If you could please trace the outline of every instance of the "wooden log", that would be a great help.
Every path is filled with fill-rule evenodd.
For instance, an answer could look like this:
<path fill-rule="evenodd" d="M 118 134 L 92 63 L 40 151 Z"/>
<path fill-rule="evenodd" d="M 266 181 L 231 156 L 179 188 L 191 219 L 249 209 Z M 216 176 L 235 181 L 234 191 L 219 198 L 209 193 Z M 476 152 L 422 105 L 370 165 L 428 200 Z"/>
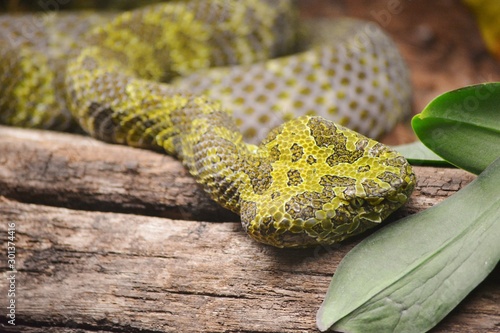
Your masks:
<path fill-rule="evenodd" d="M 305 250 L 281 250 L 262 245 L 251 240 L 245 235 L 238 223 L 215 223 L 173 220 L 162 218 L 99 212 L 90 212 L 22 203 L 1 199 L 0 204 L 0 233 L 3 245 L 7 239 L 7 223 L 14 223 L 16 232 L 16 328 L 4 323 L 2 330 L 12 332 L 160 332 L 315 332 L 315 314 L 324 296 L 330 280 L 339 262 L 356 242 L 328 248 L 321 247 Z M 498 329 L 500 322 L 500 298 L 499 269 L 492 274 L 432 332 L 492 332 Z M 2 279 L 0 294 L 0 310 L 6 312 L 7 283 Z M 0 260 L 0 268 L 5 278 L 10 272 L 4 260 Z"/>
<path fill-rule="evenodd" d="M 238 220 L 237 216 L 215 204 L 196 183 L 180 163 L 170 156 L 140 149 L 104 143 L 86 136 L 64 133 L 14 128 L 0 126 L 0 194 L 20 201 L 87 210 L 110 211 L 195 220 L 211 221 L 216 220 Z"/>
<path fill-rule="evenodd" d="M 189 220 L 197 216 L 222 221 L 225 217 L 210 215 L 219 212 L 178 162 L 167 156 L 152 152 L 101 143 L 89 138 L 75 135 L 0 127 L 0 192 L 7 197 L 0 201 L 0 238 L 5 245 L 9 222 L 16 225 L 16 301 L 16 328 L 6 324 L 1 328 L 6 331 L 43 332 L 117 332 L 308 332 L 315 331 L 315 315 L 338 263 L 358 240 L 327 248 L 321 247 L 304 250 L 279 250 L 256 243 L 245 235 L 238 222 L 216 223 Z M 433 331 L 438 332 L 492 332 L 500 326 L 500 299 L 499 270 L 497 270 Z M 472 180 L 474 176 L 461 170 L 442 168 L 416 168 L 418 185 L 408 205 L 397 213 L 393 219 L 425 209 L 451 195 Z M 142 216 L 152 214 L 178 216 L 181 220 Z M 0 269 L 6 277 L 11 270 L 2 259 Z M 174 213 L 177 204 L 190 208 L 183 214 Z M 123 209 L 122 204 L 139 201 L 132 210 Z M 3 280 L 0 295 L 7 295 L 7 284 Z M 7 297 L 1 297 L 0 308 L 6 309 Z M 83 209 L 137 213 L 90 212 Z M 79 210 L 47 206 L 70 206 Z M 182 190 L 190 191 L 189 195 L 183 196 Z M 156 207 L 152 213 L 146 207 Z M 164 184 L 159 177 L 169 180 Z"/>
<path fill-rule="evenodd" d="M 239 221 L 238 217 L 221 208 L 210 199 L 189 175 L 180 163 L 171 157 L 162 154 L 124 146 L 103 143 L 88 137 L 71 134 L 13 128 L 0 126 L 0 195 L 23 202 L 99 211 L 110 211 L 143 215 L 167 217 L 177 219 L 215 221 Z M 462 187 L 474 178 L 472 174 L 456 169 L 415 167 L 418 183 L 416 190 L 404 213 L 413 213 L 425 209 L 442 200 Z"/>

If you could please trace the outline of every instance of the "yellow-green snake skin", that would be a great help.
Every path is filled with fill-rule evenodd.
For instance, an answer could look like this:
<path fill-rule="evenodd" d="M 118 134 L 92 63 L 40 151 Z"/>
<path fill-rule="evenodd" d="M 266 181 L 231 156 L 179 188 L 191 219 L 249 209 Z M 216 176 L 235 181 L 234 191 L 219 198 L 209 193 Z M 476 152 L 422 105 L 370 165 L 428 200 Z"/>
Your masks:
<path fill-rule="evenodd" d="M 301 247 L 338 242 L 376 225 L 406 202 L 415 184 L 415 177 L 409 164 L 403 157 L 386 146 L 344 127 L 347 126 L 375 138 L 388 130 L 409 111 L 410 89 L 406 68 L 393 43 L 374 24 L 351 20 L 313 23 L 302 29 L 291 2 L 283 0 L 213 1 L 200 0 L 153 5 L 110 17 L 81 13 L 0 16 L 0 122 L 17 126 L 64 129 L 78 125 L 91 135 L 104 141 L 164 151 L 178 158 L 215 201 L 240 215 L 244 229 L 256 240 L 279 247 Z M 264 130 L 283 121 L 258 146 L 244 142 L 243 132 L 248 139 L 265 137 Z"/>

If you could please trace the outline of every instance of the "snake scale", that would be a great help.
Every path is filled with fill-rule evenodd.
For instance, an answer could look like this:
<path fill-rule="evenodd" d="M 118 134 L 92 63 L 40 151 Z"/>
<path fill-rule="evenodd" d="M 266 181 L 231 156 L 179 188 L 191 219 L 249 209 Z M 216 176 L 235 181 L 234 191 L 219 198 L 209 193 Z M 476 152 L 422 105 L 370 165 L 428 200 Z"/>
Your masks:
<path fill-rule="evenodd" d="M 391 41 L 375 24 L 353 20 L 302 24 L 290 0 L 191 1 L 157 4 L 117 14 L 100 15 L 85 13 L 4 15 L 0 17 L 0 122 L 16 126 L 62 129 L 78 126 L 94 137 L 109 142 L 163 151 L 178 158 L 215 201 L 240 215 L 243 227 L 253 239 L 279 247 L 301 247 L 338 242 L 376 225 L 407 201 L 415 185 L 415 177 L 409 164 L 402 156 L 388 147 L 352 130 L 377 138 L 409 112 L 410 86 L 405 64 Z M 280 123 L 259 144 L 246 143 L 265 136 L 264 131 Z"/>

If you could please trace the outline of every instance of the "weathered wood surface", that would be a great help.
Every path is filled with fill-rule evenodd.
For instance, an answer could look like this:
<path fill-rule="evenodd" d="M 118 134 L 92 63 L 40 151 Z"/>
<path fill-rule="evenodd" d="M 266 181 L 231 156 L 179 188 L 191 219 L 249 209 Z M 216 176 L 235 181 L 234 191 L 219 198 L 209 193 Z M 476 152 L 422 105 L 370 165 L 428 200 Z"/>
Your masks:
<path fill-rule="evenodd" d="M 177 219 L 213 221 L 239 221 L 238 217 L 224 210 L 210 200 L 178 161 L 169 156 L 130 147 L 108 144 L 86 137 L 71 134 L 13 128 L 0 126 L 0 195 L 24 202 L 98 211 L 108 211 L 167 217 Z M 474 176 L 461 170 L 453 169 L 415 167 L 415 171 L 419 179 L 418 186 L 411 201 L 407 206 L 407 210 L 413 213 L 424 209 L 442 200 L 472 180 Z"/>
<path fill-rule="evenodd" d="M 84 136 L 46 131 L 26 130 L 0 126 L 0 194 L 17 200 L 78 209 L 105 211 L 115 211 L 176 218 L 200 220 L 215 220 L 228 219 L 237 220 L 236 216 L 218 206 L 205 194 L 179 162 L 169 156 L 124 146 L 110 145 Z"/>
<path fill-rule="evenodd" d="M 102 143 L 81 136 L 0 127 L 0 192 L 5 197 L 0 200 L 0 238 L 4 245 L 7 239 L 7 222 L 15 222 L 17 235 L 16 242 L 17 291 L 16 327 L 2 326 L 1 330 L 34 332 L 315 332 L 315 315 L 338 263 L 358 240 L 330 248 L 319 247 L 306 250 L 278 250 L 249 240 L 233 216 L 226 219 L 234 222 L 218 223 L 190 220 L 218 212 L 215 207 L 175 160 L 156 153 Z M 500 332 L 500 272 L 498 268 L 433 331 L 438 332 Z M 408 206 L 396 214 L 400 216 L 422 210 L 444 199 L 470 182 L 475 177 L 460 170 L 440 168 L 417 168 L 418 186 Z M 135 202 L 133 209 L 112 204 L 116 201 L 122 203 Z M 6 277 L 8 272 L 6 261 L 0 260 L 0 269 Z M 7 295 L 6 279 L 2 279 L 0 295 Z M 7 297 L 1 296 L 0 309 L 6 309 Z M 173 208 L 178 204 L 185 206 L 182 215 Z M 143 216 L 147 215 L 172 216 L 171 218 Z M 49 206 L 69 205 L 74 209 Z M 123 214 L 112 211 L 133 212 L 137 214 Z M 225 221 L 220 214 L 213 219 Z M 191 194 L 183 196 L 183 187 Z"/>
<path fill-rule="evenodd" d="M 98 330 L 105 332 L 315 332 L 314 318 L 331 278 L 340 260 L 352 247 L 352 243 L 328 249 L 321 248 L 306 250 L 278 250 L 253 242 L 245 236 L 238 223 L 215 223 L 184 221 L 111 213 L 77 211 L 1 200 L 0 213 L 4 221 L 0 227 L 3 242 L 6 234 L 6 221 L 15 222 L 17 231 L 17 328 L 25 332 L 45 332 L 52 327 L 54 332 L 89 332 Z M 499 274 L 498 269 L 450 315 L 433 332 L 493 332 L 498 330 L 500 322 L 500 295 Z M 2 309 L 6 309 L 3 295 L 0 304 Z M 3 281 L 1 295 L 6 294 Z M 5 272 L 5 260 L 0 269 Z"/>

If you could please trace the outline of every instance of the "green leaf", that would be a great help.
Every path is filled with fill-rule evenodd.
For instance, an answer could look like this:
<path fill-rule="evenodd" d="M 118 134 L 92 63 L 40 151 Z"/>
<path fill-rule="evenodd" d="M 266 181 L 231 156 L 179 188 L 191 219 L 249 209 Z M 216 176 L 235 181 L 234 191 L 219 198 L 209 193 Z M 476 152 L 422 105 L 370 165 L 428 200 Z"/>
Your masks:
<path fill-rule="evenodd" d="M 428 148 L 419 141 L 417 141 L 412 143 L 403 145 L 393 146 L 392 148 L 400 153 L 413 165 L 438 166 L 445 166 L 449 167 L 451 164 L 443 159 Z"/>
<path fill-rule="evenodd" d="M 467 87 L 445 93 L 436 98 L 419 114 L 412 119 L 412 127 L 419 138 L 426 146 L 444 159 L 457 166 L 468 171 L 478 174 L 482 171 L 498 157 L 500 157 L 500 83 L 486 83 Z"/>
<path fill-rule="evenodd" d="M 446 200 L 426 210 L 393 223 L 365 239 L 346 255 L 337 269 L 323 303 L 317 314 L 317 325 L 321 332 L 331 328 L 344 332 L 425 332 L 436 324 L 491 272 L 500 259 L 500 162 L 499 158 L 470 184 Z"/>

